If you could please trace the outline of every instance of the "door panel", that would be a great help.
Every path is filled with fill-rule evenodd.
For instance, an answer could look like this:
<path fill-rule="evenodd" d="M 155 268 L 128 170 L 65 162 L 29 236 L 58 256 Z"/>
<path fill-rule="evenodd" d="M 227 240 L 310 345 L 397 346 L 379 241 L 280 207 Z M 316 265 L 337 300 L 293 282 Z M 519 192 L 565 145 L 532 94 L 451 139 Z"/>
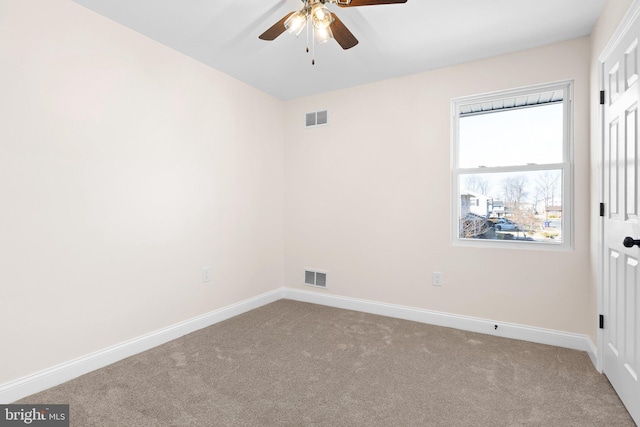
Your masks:
<path fill-rule="evenodd" d="M 637 171 L 637 161 L 636 157 L 637 149 L 637 134 L 636 132 L 637 126 L 638 104 L 636 102 L 631 108 L 626 111 L 626 115 L 625 132 L 626 130 L 625 142 L 626 154 L 625 152 L 626 178 L 626 205 L 625 203 L 627 219 L 634 222 L 638 222 L 638 209 L 637 180 L 638 176 Z"/>
<path fill-rule="evenodd" d="M 609 182 L 608 191 L 609 212 L 610 219 L 619 219 L 619 215 L 620 211 L 619 207 L 618 186 L 619 167 L 618 154 L 618 139 L 619 129 L 617 117 L 609 125 L 609 137 L 607 150 L 608 156 L 607 162 L 609 171 L 608 176 Z"/>
<path fill-rule="evenodd" d="M 618 264 L 619 253 L 614 250 L 609 250 L 609 272 L 608 301 L 607 308 L 609 313 L 616 313 L 615 309 L 612 307 L 618 304 Z M 616 316 L 609 316 L 607 320 L 608 338 L 608 345 L 617 357 L 619 353 L 618 348 L 618 343 L 620 340 L 618 339 L 619 329 L 618 327 L 619 321 Z"/>
<path fill-rule="evenodd" d="M 625 293 L 624 303 L 626 304 L 625 311 L 625 347 L 625 366 L 635 381 L 637 381 L 638 363 L 637 357 L 638 351 L 638 340 L 635 339 L 635 334 L 637 323 L 636 321 L 638 317 L 637 308 L 637 289 L 635 285 L 638 283 L 638 261 L 635 257 L 626 256 L 626 262 Z"/>

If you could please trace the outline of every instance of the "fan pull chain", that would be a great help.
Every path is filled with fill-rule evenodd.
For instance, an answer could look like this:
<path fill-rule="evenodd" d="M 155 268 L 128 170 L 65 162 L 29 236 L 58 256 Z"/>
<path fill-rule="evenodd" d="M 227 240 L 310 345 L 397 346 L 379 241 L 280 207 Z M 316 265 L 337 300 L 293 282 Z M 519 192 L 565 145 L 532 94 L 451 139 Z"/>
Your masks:
<path fill-rule="evenodd" d="M 311 22 L 309 17 L 307 17 L 306 30 L 307 41 L 306 52 L 309 53 L 309 31 Z"/>
<path fill-rule="evenodd" d="M 309 30 L 312 32 L 312 65 L 315 65 L 315 44 L 316 33 L 313 27 Z M 312 22 L 311 24 L 313 25 Z"/>
<path fill-rule="evenodd" d="M 315 65 L 315 32 L 312 27 L 312 22 L 311 17 L 308 17 L 307 20 L 306 28 L 307 36 L 307 44 L 306 51 L 308 54 L 310 50 L 309 47 L 309 43 L 310 39 L 311 39 L 312 65 Z M 311 31 L 311 38 L 309 34 Z"/>
<path fill-rule="evenodd" d="M 312 31 L 312 65 L 315 65 L 315 32 L 314 30 L 310 30 Z"/>

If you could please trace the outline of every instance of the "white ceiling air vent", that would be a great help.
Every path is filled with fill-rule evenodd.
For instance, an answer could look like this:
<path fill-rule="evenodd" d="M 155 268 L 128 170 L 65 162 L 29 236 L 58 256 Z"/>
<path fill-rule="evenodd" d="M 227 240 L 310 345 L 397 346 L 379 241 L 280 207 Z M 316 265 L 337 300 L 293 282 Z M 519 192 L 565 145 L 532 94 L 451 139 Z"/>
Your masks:
<path fill-rule="evenodd" d="M 327 110 L 320 111 L 307 113 L 306 112 L 305 119 L 305 127 L 311 127 L 324 125 L 328 124 L 328 114 Z"/>
<path fill-rule="evenodd" d="M 327 288 L 327 272 L 322 272 L 311 270 L 305 269 L 305 275 L 304 284 L 306 285 L 323 288 Z"/>

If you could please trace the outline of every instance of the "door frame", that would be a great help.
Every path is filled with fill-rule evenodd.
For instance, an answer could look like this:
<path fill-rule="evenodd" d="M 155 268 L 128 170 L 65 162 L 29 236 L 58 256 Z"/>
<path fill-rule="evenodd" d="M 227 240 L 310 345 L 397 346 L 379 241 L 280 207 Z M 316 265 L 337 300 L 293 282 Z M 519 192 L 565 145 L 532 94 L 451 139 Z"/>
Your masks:
<path fill-rule="evenodd" d="M 623 38 L 640 17 L 640 0 L 634 0 L 605 47 L 598 57 L 598 92 L 607 90 L 606 85 L 604 66 L 605 59 L 612 54 Z M 604 105 L 599 105 L 599 94 L 594 94 L 592 102 L 598 103 L 598 139 L 597 162 L 598 167 L 597 192 L 600 202 L 605 203 L 605 212 L 608 208 L 604 199 L 604 144 L 606 128 L 605 124 Z M 597 308 L 599 315 L 606 315 L 604 304 L 604 288 L 605 284 L 604 269 L 604 217 L 599 215 L 597 223 Z M 598 372 L 603 373 L 604 353 L 604 329 L 597 328 L 597 344 L 596 367 Z"/>

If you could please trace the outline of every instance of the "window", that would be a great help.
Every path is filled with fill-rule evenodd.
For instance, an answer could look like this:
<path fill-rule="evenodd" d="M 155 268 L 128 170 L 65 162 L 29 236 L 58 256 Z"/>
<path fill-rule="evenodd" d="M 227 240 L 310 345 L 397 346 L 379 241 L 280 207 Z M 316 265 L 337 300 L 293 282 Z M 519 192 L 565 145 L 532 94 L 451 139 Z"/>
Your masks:
<path fill-rule="evenodd" d="M 452 139 L 453 241 L 457 244 L 489 246 L 570 248 L 572 240 L 572 82 L 561 82 L 470 97 L 459 98 L 452 101 L 453 118 Z"/>

